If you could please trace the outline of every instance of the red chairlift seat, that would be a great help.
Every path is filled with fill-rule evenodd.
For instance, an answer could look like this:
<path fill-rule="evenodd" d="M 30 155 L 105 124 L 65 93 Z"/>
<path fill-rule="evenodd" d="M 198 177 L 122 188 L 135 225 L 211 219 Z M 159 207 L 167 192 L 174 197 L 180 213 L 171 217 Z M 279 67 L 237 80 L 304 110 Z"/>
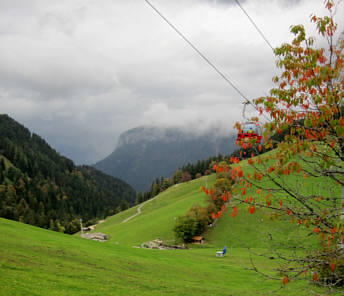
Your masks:
<path fill-rule="evenodd" d="M 239 132 L 237 136 L 237 142 L 239 143 L 247 141 L 247 142 L 255 139 L 256 144 L 260 144 L 262 140 L 262 132 L 260 124 L 258 122 L 250 121 L 251 122 L 246 122 L 242 125 L 242 129 Z"/>

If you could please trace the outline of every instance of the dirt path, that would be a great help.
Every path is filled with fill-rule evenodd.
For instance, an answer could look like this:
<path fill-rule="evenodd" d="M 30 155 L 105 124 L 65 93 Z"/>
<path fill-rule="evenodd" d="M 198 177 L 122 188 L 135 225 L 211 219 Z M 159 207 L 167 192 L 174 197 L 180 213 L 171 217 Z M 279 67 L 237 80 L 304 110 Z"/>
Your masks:
<path fill-rule="evenodd" d="M 134 218 L 140 214 L 141 214 L 141 210 L 144 205 L 149 202 L 155 199 L 156 197 L 157 199 L 158 194 L 157 196 L 144 202 L 138 207 L 137 211 L 138 212 L 133 215 L 127 218 L 120 223 L 125 223 Z"/>

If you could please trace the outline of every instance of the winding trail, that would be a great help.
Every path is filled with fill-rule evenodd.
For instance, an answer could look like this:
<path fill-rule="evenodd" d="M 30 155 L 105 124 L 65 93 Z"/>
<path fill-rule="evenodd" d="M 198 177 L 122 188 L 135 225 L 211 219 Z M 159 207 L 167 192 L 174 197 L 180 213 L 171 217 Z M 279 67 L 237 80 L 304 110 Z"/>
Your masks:
<path fill-rule="evenodd" d="M 132 219 L 141 214 L 141 210 L 144 205 L 149 202 L 157 198 L 158 196 L 158 195 L 154 197 L 153 198 L 148 200 L 144 202 L 138 207 L 137 211 L 138 212 L 133 215 L 127 218 L 120 223 L 125 223 Z"/>

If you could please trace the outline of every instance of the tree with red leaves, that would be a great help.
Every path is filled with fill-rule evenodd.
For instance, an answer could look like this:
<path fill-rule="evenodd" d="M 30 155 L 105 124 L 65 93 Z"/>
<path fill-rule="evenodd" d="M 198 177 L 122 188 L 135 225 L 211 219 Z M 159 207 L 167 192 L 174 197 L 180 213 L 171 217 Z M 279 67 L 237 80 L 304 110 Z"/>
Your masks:
<path fill-rule="evenodd" d="M 309 273 L 309 279 L 325 286 L 332 287 L 344 284 L 344 100 L 344 44 L 343 33 L 339 34 L 334 19 L 335 3 L 331 0 L 326 0 L 325 5 L 329 15 L 322 17 L 312 15 L 311 20 L 316 26 L 324 47 L 316 47 L 315 38 L 306 36 L 305 28 L 301 25 L 291 26 L 291 33 L 295 36 L 291 44 L 287 43 L 274 50 L 278 58 L 277 65 L 281 70 L 281 74 L 273 78 L 275 85 L 268 96 L 255 99 L 254 103 L 259 113 L 271 119 L 264 124 L 264 148 L 276 147 L 276 149 L 248 160 L 248 165 L 241 165 L 238 158 L 232 157 L 232 176 L 236 181 L 240 189 L 232 203 L 232 217 L 236 216 L 238 204 L 248 204 L 249 212 L 254 215 L 258 210 L 271 211 L 277 217 L 282 217 L 294 223 L 295 227 L 302 228 L 303 240 L 308 240 L 313 236 L 318 237 L 318 245 L 311 250 L 304 248 L 302 240 L 290 256 L 276 252 L 274 258 L 278 258 L 284 262 L 279 269 L 282 286 Z M 274 142 L 274 134 L 285 134 L 281 142 Z M 247 146 L 247 140 L 240 143 L 243 149 Z M 257 154 L 261 147 L 257 148 Z"/>

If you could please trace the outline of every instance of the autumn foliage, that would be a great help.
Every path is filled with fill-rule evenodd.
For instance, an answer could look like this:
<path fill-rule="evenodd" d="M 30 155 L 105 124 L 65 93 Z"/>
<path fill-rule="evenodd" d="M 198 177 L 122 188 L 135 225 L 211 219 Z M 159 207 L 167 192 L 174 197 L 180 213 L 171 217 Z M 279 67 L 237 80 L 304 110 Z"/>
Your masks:
<path fill-rule="evenodd" d="M 210 225 L 214 225 L 219 218 L 227 211 L 227 206 L 232 197 L 231 190 L 232 192 L 233 179 L 231 178 L 232 172 L 229 166 L 225 162 L 221 162 L 219 165 L 215 164 L 211 166 L 216 173 L 216 180 L 211 188 L 204 186 L 200 189 L 206 196 L 206 201 L 204 206 L 198 205 L 193 205 L 185 215 L 178 218 L 174 227 L 174 231 L 176 238 L 181 240 L 184 242 L 191 242 L 193 237 L 197 235 L 201 235 L 206 231 L 206 227 Z M 237 212 L 237 207 L 234 210 L 235 216 Z"/>
<path fill-rule="evenodd" d="M 282 287 L 299 277 L 304 276 L 321 285 L 330 286 L 343 285 L 344 272 L 343 268 L 344 248 L 344 201 L 340 193 L 344 185 L 344 108 L 343 104 L 344 90 L 344 46 L 343 33 L 337 32 L 337 25 L 334 19 L 335 3 L 331 0 L 324 2 L 329 15 L 322 17 L 312 15 L 311 20 L 317 28 L 319 40 L 307 36 L 303 25 L 291 26 L 291 32 L 294 36 L 293 41 L 276 48 L 277 65 L 281 70 L 281 74 L 273 78 L 275 85 L 268 95 L 254 100 L 257 111 L 263 118 L 269 118 L 264 125 L 264 149 L 277 148 L 268 153 L 257 156 L 251 155 L 246 166 L 241 165 L 240 158 L 231 157 L 232 168 L 231 174 L 239 189 L 231 204 L 233 219 L 237 215 L 238 207 L 244 204 L 252 215 L 259 210 L 269 211 L 274 215 L 283 219 L 304 230 L 304 241 L 311 236 L 316 236 L 319 242 L 315 249 L 310 250 L 304 249 L 301 240 L 298 249 L 298 256 L 276 256 L 284 262 L 280 269 Z M 250 146 L 246 140 L 240 143 L 243 150 Z M 274 141 L 274 135 L 283 135 L 282 140 L 278 142 Z M 261 147 L 256 146 L 257 155 Z M 326 44 L 323 48 L 317 44 Z M 307 186 L 313 190 L 306 190 Z"/>

